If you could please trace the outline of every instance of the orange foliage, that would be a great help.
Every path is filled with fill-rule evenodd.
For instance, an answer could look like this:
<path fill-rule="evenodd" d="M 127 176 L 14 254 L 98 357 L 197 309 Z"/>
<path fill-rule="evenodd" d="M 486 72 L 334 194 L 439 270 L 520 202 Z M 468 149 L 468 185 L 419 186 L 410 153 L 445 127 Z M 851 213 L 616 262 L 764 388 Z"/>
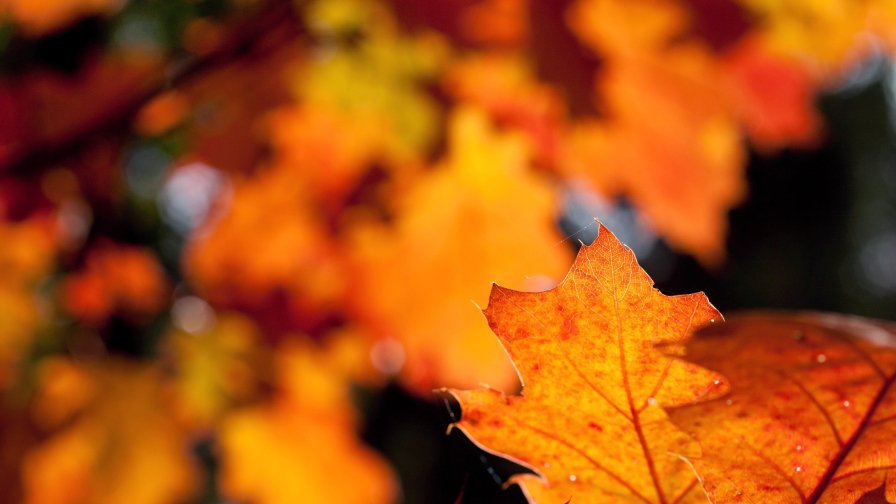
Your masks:
<path fill-rule="evenodd" d="M 91 378 L 88 382 L 75 385 L 76 394 L 59 394 L 57 384 L 50 381 L 59 376 L 58 372 L 47 372 L 41 385 L 48 395 L 64 402 L 75 402 L 69 406 L 56 404 L 51 411 L 44 408 L 35 410 L 37 414 L 60 418 L 60 409 L 79 413 L 48 439 L 30 450 L 23 464 L 23 478 L 26 504 L 110 504 L 124 502 L 139 504 L 164 504 L 190 498 L 196 487 L 196 473 L 189 455 L 186 433 L 172 421 L 167 413 L 158 370 L 124 362 L 110 361 L 96 367 L 68 372 L 85 373 Z M 47 423 L 47 416 L 39 416 L 37 421 Z"/>
<path fill-rule="evenodd" d="M 672 244 L 687 250 L 708 264 L 718 265 L 724 256 L 724 240 L 727 224 L 727 210 L 744 196 L 743 155 L 737 124 L 727 108 L 726 102 L 711 78 L 714 66 L 702 49 L 691 46 L 665 54 L 662 60 L 621 62 L 607 69 L 602 82 L 603 95 L 607 100 L 613 120 L 607 123 L 581 124 L 572 134 L 564 164 L 568 173 L 586 175 L 605 195 L 627 195 L 660 234 Z"/>
<path fill-rule="evenodd" d="M 459 20 L 460 30 L 464 36 L 470 40 L 480 43 L 508 46 L 518 45 L 525 41 L 529 35 L 528 7 L 525 0 L 482 0 L 463 11 Z"/>
<path fill-rule="evenodd" d="M 588 124 L 575 128 L 564 157 L 565 171 L 586 176 L 602 192 L 612 197 L 623 195 L 628 197 L 662 236 L 674 246 L 688 251 L 709 265 L 717 265 L 723 260 L 728 209 L 741 200 L 745 191 L 743 176 L 744 154 L 737 121 L 724 90 L 717 83 L 725 75 L 712 53 L 695 38 L 679 42 L 687 30 L 687 18 L 683 7 L 672 1 L 652 1 L 581 0 L 568 16 L 572 27 L 581 38 L 608 60 L 597 80 L 597 101 L 607 108 L 607 120 L 595 125 Z"/>
<path fill-rule="evenodd" d="M 230 499 L 266 504 L 287 504 L 299 502 L 331 502 L 337 504 L 372 504 L 393 502 L 396 497 L 396 487 L 390 471 L 381 459 L 360 443 L 354 432 L 354 414 L 350 406 L 347 387 L 343 377 L 327 363 L 324 357 L 305 345 L 280 348 L 275 362 L 277 391 L 272 404 L 249 409 L 232 415 L 222 427 L 221 436 L 223 463 L 222 492 Z"/>
<path fill-rule="evenodd" d="M 189 103 L 184 95 L 175 91 L 171 91 L 158 96 L 141 108 L 136 118 L 135 129 L 143 135 L 158 135 L 167 131 L 183 119 L 189 110 Z"/>
<path fill-rule="evenodd" d="M 625 198 L 670 246 L 715 267 L 724 261 L 727 212 L 744 198 L 747 143 L 762 154 L 817 143 L 824 129 L 813 103 L 817 92 L 873 51 L 896 53 L 896 8 L 891 0 L 736 0 L 747 27 L 722 45 L 698 32 L 700 3 L 681 0 L 577 0 L 542 9 L 558 19 L 534 19 L 525 0 L 402 2 L 351 0 L 213 2 L 217 7 L 185 0 L 158 38 L 160 52 L 103 53 L 98 39 L 71 73 L 48 70 L 54 64 L 30 57 L 61 41 L 46 36 L 85 16 L 110 15 L 129 2 L 113 0 L 0 0 L 0 50 L 29 61 L 5 60 L 0 89 L 0 384 L 3 433 L 0 466 L 21 481 L 25 504 L 164 504 L 189 501 L 202 492 L 198 458 L 191 452 L 199 438 L 219 442 L 220 474 L 208 474 L 226 500 L 271 504 L 299 502 L 388 503 L 400 498 L 396 478 L 384 460 L 361 442 L 349 391 L 353 381 L 376 389 L 392 379 L 420 396 L 437 387 L 485 388 L 453 392 L 463 405 L 463 418 L 456 424 L 482 448 L 517 460 L 533 471 L 510 478 L 538 502 L 734 502 L 848 502 L 874 495 L 896 503 L 893 327 L 821 316 L 749 316 L 690 335 L 722 317 L 703 295 L 664 296 L 616 237 L 601 227 L 595 244 L 583 247 L 563 282 L 555 284 L 572 261 L 569 242 L 558 233 L 561 189 L 581 177 L 608 199 Z M 150 145 L 179 165 L 196 161 L 223 174 L 205 221 L 193 230 L 170 224 L 165 195 L 120 193 L 121 160 L 133 146 Z M 166 260 L 182 261 L 170 278 L 150 248 L 112 243 L 104 212 L 125 208 L 147 218 Z M 119 316 L 126 318 L 140 349 L 123 349 L 146 363 L 109 358 L 93 329 L 114 329 Z M 555 54 L 583 83 L 562 82 L 550 60 L 555 45 L 592 54 Z M 115 47 L 120 21 L 142 20 L 138 8 L 100 26 Z M 224 18 L 247 7 L 260 16 L 243 25 Z M 59 218 L 34 211 L 52 205 Z"/>
<path fill-rule="evenodd" d="M 56 246 L 52 219 L 38 216 L 16 223 L 0 220 L 0 269 L 3 273 L 0 277 L 0 391 L 15 382 L 19 361 L 32 341 L 35 332 L 40 325 L 43 312 L 40 299 L 34 295 L 37 283 L 50 272 L 55 260 Z"/>
<path fill-rule="evenodd" d="M 73 315 L 92 325 L 100 325 L 112 314 L 118 312 L 126 316 L 139 319 L 156 313 L 164 306 L 170 287 L 164 271 L 152 253 L 145 249 L 132 246 L 101 245 L 88 253 L 84 269 L 65 278 L 62 288 L 63 301 L 66 309 Z"/>
<path fill-rule="evenodd" d="M 279 109 L 270 116 L 271 143 L 277 154 L 276 161 L 284 172 L 303 185 L 328 208 L 339 208 L 350 190 L 355 186 L 374 161 L 382 159 L 383 148 L 388 136 L 380 124 L 373 121 L 364 121 L 325 107 L 305 106 Z"/>
<path fill-rule="evenodd" d="M 484 315 L 514 362 L 525 385 L 520 395 L 509 395 L 493 390 L 452 391 L 463 407 L 463 418 L 456 425 L 483 447 L 511 456 L 538 472 L 512 477 L 532 499 L 541 502 L 640 500 L 648 502 L 677 502 L 677 497 L 688 494 L 698 482 L 691 469 L 680 456 L 700 456 L 700 446 L 671 423 L 663 408 L 709 399 L 723 393 L 727 386 L 721 376 L 698 366 L 661 354 L 654 345 L 681 346 L 696 328 L 722 319 L 717 310 L 700 294 L 669 297 L 652 288 L 652 282 L 628 249 L 603 227 L 593 245 L 583 247 L 565 280 L 557 288 L 535 294 L 494 286 Z"/>
<path fill-rule="evenodd" d="M 874 53 L 876 44 L 883 42 L 891 52 L 896 48 L 893 44 L 896 39 L 896 8 L 891 0 L 873 0 L 862 2 L 853 2 L 849 0 L 832 0 L 821 2 L 802 0 L 784 3 L 773 0 L 739 0 L 757 19 L 756 32 L 774 48 L 805 60 L 821 75 L 828 78 L 842 77 L 857 61 Z"/>
<path fill-rule="evenodd" d="M 573 3 L 567 14 L 567 19 L 571 29 L 577 37 L 597 52 L 612 58 L 638 57 L 658 53 L 669 47 L 671 41 L 680 37 L 687 32 L 689 19 L 687 9 L 675 0 L 579 0 Z"/>
<path fill-rule="evenodd" d="M 689 252 L 708 265 L 717 265 L 723 260 L 728 210 L 743 199 L 745 154 L 741 138 L 742 128 L 758 149 L 768 152 L 787 146 L 807 146 L 818 138 L 821 127 L 812 103 L 819 82 L 799 56 L 781 51 L 761 36 L 747 35 L 719 56 L 691 31 L 689 7 L 677 0 L 580 0 L 569 10 L 568 21 L 575 34 L 606 61 L 596 78 L 596 100 L 607 114 L 600 123 L 588 120 L 574 127 L 567 141 L 562 163 L 567 174 L 583 175 L 608 197 L 627 196 L 655 229 L 675 247 Z"/>
<path fill-rule="evenodd" d="M 235 182 L 228 207 L 221 209 L 221 215 L 196 234 L 184 257 L 184 267 L 198 291 L 214 302 L 229 306 L 261 307 L 274 298 L 283 300 L 297 323 L 312 325 L 338 305 L 345 289 L 342 262 L 328 234 L 325 226 L 311 206 L 304 187 L 295 183 L 290 170 L 283 168 L 264 170 L 251 178 Z M 252 243 L 251 254 L 244 249 L 246 243 Z"/>
<path fill-rule="evenodd" d="M 464 108 L 452 116 L 448 157 L 423 177 L 411 191 L 401 196 L 395 206 L 399 217 L 394 230 L 361 229 L 356 243 L 359 268 L 354 304 L 361 317 L 369 320 L 379 336 L 397 339 L 404 345 L 408 361 L 403 373 L 406 383 L 421 391 L 440 385 L 472 385 L 483 381 L 499 388 L 513 388 L 513 375 L 502 352 L 483 325 L 474 304 L 485 300 L 489 282 L 498 281 L 519 287 L 552 284 L 568 263 L 568 252 L 552 225 L 558 206 L 546 182 L 528 170 L 526 143 L 520 137 L 495 133 L 482 112 Z"/>
<path fill-rule="evenodd" d="M 802 146 L 810 145 L 817 140 L 821 129 L 821 119 L 814 107 L 814 92 L 817 84 L 803 64 L 797 60 L 782 54 L 775 54 L 757 39 L 744 39 L 723 56 L 724 76 L 729 81 L 728 85 L 731 95 L 730 100 L 754 145 L 763 151 L 773 151 L 789 145 Z"/>

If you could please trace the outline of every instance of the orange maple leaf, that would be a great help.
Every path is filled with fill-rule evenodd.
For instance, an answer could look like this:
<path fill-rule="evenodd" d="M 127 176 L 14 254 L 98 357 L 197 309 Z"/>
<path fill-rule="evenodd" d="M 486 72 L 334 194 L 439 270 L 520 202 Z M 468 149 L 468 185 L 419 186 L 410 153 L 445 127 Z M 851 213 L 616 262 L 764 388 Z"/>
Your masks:
<path fill-rule="evenodd" d="M 583 247 L 565 280 L 553 290 L 535 293 L 520 292 L 494 286 L 484 315 L 514 361 L 525 385 L 519 396 L 509 396 L 493 390 L 451 391 L 461 402 L 464 417 L 456 425 L 483 447 L 520 461 L 538 473 L 512 476 L 533 501 L 544 502 L 614 502 L 622 501 L 675 502 L 698 484 L 697 477 L 681 456 L 699 456 L 700 449 L 696 442 L 670 422 L 663 408 L 703 400 L 724 392 L 727 386 L 721 375 L 662 353 L 655 345 L 674 347 L 686 341 L 694 329 L 722 318 L 702 293 L 667 297 L 652 287 L 652 280 L 639 266 L 632 252 L 601 226 L 595 244 Z"/>
<path fill-rule="evenodd" d="M 730 381 L 731 393 L 722 399 L 668 410 L 672 421 L 699 441 L 705 454 L 692 460 L 713 503 L 737 502 L 858 502 L 865 494 L 882 488 L 887 502 L 896 502 L 896 388 L 896 327 L 851 317 L 818 314 L 792 315 L 752 314 L 740 316 L 723 325 L 703 331 L 687 345 L 688 359 L 724 373 Z"/>

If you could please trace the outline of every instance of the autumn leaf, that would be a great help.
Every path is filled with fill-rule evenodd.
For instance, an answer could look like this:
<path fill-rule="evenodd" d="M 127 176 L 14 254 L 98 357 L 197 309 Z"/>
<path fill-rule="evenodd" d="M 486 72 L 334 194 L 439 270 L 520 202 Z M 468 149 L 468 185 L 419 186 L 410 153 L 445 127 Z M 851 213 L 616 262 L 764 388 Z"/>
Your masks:
<path fill-rule="evenodd" d="M 569 11 L 568 21 L 575 33 L 605 61 L 596 78 L 595 99 L 606 112 L 606 118 L 583 120 L 573 127 L 561 152 L 561 170 L 568 176 L 582 176 L 607 197 L 627 197 L 652 226 L 671 246 L 691 253 L 707 265 L 718 265 L 724 258 L 728 210 L 742 199 L 745 193 L 744 169 L 745 155 L 737 112 L 728 99 L 724 69 L 716 56 L 701 39 L 689 35 L 688 12 L 677 2 L 662 0 L 623 2 L 615 0 L 580 0 Z"/>
<path fill-rule="evenodd" d="M 100 325 L 115 312 L 140 320 L 155 314 L 163 308 L 170 288 L 168 279 L 161 265 L 151 251 L 140 247 L 108 243 L 97 247 L 89 252 L 83 269 L 67 276 L 61 286 L 62 300 L 67 311 L 89 325 Z"/>
<path fill-rule="evenodd" d="M 424 86 L 441 68 L 449 52 L 444 40 L 430 31 L 411 37 L 401 33 L 391 12 L 378 2 L 360 2 L 356 0 L 329 0 L 312 2 L 306 11 L 307 23 L 324 40 L 352 33 L 363 42 L 345 47 L 335 44 L 322 44 L 320 50 L 330 53 L 325 57 L 312 59 L 297 77 L 295 87 L 302 99 L 309 104 L 331 108 L 334 112 L 344 114 L 368 128 L 371 124 L 378 129 L 381 153 L 389 163 L 400 163 L 415 159 L 435 141 L 438 130 L 439 108 L 431 96 L 424 92 Z"/>
<path fill-rule="evenodd" d="M 305 105 L 292 107 L 283 107 L 270 114 L 268 121 L 271 145 L 276 155 L 274 163 L 284 169 L 326 208 L 334 213 L 343 208 L 345 197 L 372 166 L 383 158 L 384 144 L 390 141 L 390 134 L 384 131 L 381 121 L 361 119 L 324 106 Z M 332 131 L 341 131 L 340 135 L 333 136 Z"/>
<path fill-rule="evenodd" d="M 401 343 L 408 358 L 402 373 L 405 382 L 418 391 L 429 391 L 436 386 L 474 386 L 481 383 L 513 391 L 517 382 L 502 350 L 488 332 L 474 303 L 484 303 L 489 282 L 496 280 L 521 287 L 556 280 L 569 263 L 569 252 L 553 225 L 558 205 L 548 182 L 531 171 L 526 143 L 520 135 L 496 133 L 482 110 L 466 107 L 455 113 L 450 123 L 449 155 L 397 200 L 395 229 L 360 228 L 353 239 L 352 252 L 357 271 L 352 284 L 354 312 L 380 339 L 391 338 Z"/>
<path fill-rule="evenodd" d="M 460 401 L 464 417 L 455 425 L 486 449 L 516 459 L 537 472 L 513 476 L 510 481 L 520 484 L 531 499 L 538 502 L 676 502 L 699 484 L 693 471 L 681 456 L 697 457 L 702 452 L 696 442 L 670 422 L 663 408 L 708 399 L 724 392 L 727 385 L 719 374 L 669 356 L 655 348 L 660 344 L 672 348 L 686 341 L 693 330 L 722 318 L 702 293 L 669 297 L 652 288 L 652 280 L 639 266 L 632 252 L 601 226 L 595 244 L 583 247 L 563 283 L 550 291 L 530 293 L 494 286 L 484 315 L 513 360 L 525 385 L 520 395 L 506 395 L 494 390 L 451 391 Z"/>
<path fill-rule="evenodd" d="M 42 407 L 34 409 L 38 424 L 50 423 L 76 411 L 78 415 L 27 454 L 22 467 L 25 504 L 110 504 L 124 502 L 139 504 L 161 504 L 182 501 L 193 496 L 197 487 L 197 469 L 189 455 L 187 433 L 169 417 L 158 367 L 111 359 L 97 366 L 74 368 L 62 362 L 55 362 L 53 372 L 40 373 L 45 379 L 40 385 L 39 398 L 44 397 Z M 54 381 L 62 378 L 70 383 L 62 387 Z"/>
<path fill-rule="evenodd" d="M 818 84 L 804 64 L 795 58 L 774 52 L 757 37 L 747 37 L 726 51 L 721 62 L 731 102 L 753 144 L 762 151 L 773 151 L 790 145 L 811 146 L 820 136 L 822 119 L 814 107 L 814 95 Z"/>
<path fill-rule="evenodd" d="M 896 397 L 893 385 L 896 375 L 896 327 L 852 317 L 818 314 L 760 314 L 739 315 L 725 324 L 702 331 L 687 346 L 687 359 L 720 372 L 730 381 L 731 393 L 722 399 L 668 410 L 671 420 L 703 445 L 703 456 L 691 459 L 712 502 L 739 502 L 856 502 L 864 495 L 883 487 L 886 502 L 896 502 Z"/>
<path fill-rule="evenodd" d="M 345 280 L 339 255 L 323 220 L 311 203 L 306 188 L 295 182 L 287 168 L 279 166 L 261 170 L 253 177 L 237 181 L 227 208 L 221 208 L 188 243 L 183 259 L 184 269 L 193 285 L 204 298 L 219 306 L 236 307 L 249 311 L 262 312 L 272 306 L 285 307 L 285 326 L 303 328 L 315 325 L 340 302 Z M 246 254 L 241 244 L 253 243 L 253 254 Z"/>
<path fill-rule="evenodd" d="M 625 60 L 606 68 L 599 85 L 600 96 L 607 101 L 612 117 L 607 121 L 584 121 L 575 127 L 568 139 L 563 158 L 563 170 L 569 175 L 583 176 L 608 197 L 626 196 L 662 237 L 675 247 L 689 252 L 708 265 L 718 264 L 724 257 L 728 210 L 743 198 L 745 191 L 743 171 L 744 153 L 738 123 L 723 94 L 714 83 L 721 75 L 714 59 L 699 44 L 680 47 L 648 60 Z"/>
<path fill-rule="evenodd" d="M 383 460 L 360 442 L 355 432 L 355 416 L 350 401 L 348 381 L 323 353 L 313 350 L 310 345 L 293 344 L 279 349 L 275 363 L 277 392 L 271 404 L 242 410 L 230 416 L 220 430 L 223 467 L 221 487 L 224 495 L 236 501 L 263 504 L 288 504 L 300 502 L 327 502 L 339 504 L 386 504 L 395 500 L 397 490 L 393 475 Z"/>
<path fill-rule="evenodd" d="M 835 0 L 824 2 L 814 2 L 810 0 L 800 0 L 784 4 L 771 0 L 739 0 L 760 22 L 758 32 L 774 47 L 783 52 L 807 59 L 818 65 L 820 70 L 838 72 L 856 57 L 869 50 L 871 37 L 857 37 L 870 28 L 871 14 L 889 1 L 881 0 L 865 2 L 852 2 L 848 0 Z"/>
<path fill-rule="evenodd" d="M 566 118 L 565 105 L 558 90 L 551 86 L 537 81 L 532 70 L 521 57 L 514 57 L 505 53 L 496 52 L 458 61 L 447 71 L 444 80 L 446 89 L 458 99 L 466 103 L 477 105 L 487 111 L 500 125 L 523 132 L 530 141 L 535 159 L 539 164 L 551 167 L 555 164 Z"/>

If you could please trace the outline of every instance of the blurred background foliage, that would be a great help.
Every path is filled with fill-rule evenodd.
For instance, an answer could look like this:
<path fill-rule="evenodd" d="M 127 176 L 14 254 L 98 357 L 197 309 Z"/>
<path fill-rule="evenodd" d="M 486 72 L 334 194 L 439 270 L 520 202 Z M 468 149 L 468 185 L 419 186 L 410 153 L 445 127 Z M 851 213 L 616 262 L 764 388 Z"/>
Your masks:
<path fill-rule="evenodd" d="M 481 451 L 448 426 L 457 410 L 432 389 L 486 385 L 512 392 L 520 388 L 514 370 L 476 307 L 486 305 L 491 282 L 518 289 L 546 290 L 562 278 L 579 244 L 594 239 L 596 216 L 628 244 L 665 294 L 704 290 L 722 311 L 759 307 L 834 310 L 894 320 L 896 280 L 896 5 L 892 1 L 640 0 L 450 0 L 435 2 L 408 0 L 0 0 L 0 492 L 4 502 L 65 503 L 521 502 L 520 491 L 501 487 L 513 464 Z"/>

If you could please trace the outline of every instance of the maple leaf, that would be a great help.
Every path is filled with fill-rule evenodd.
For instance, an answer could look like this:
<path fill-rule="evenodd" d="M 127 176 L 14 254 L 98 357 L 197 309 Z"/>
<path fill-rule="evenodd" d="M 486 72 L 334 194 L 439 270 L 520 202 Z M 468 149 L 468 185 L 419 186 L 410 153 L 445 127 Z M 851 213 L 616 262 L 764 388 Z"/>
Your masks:
<path fill-rule="evenodd" d="M 623 60 L 606 68 L 600 83 L 601 96 L 608 101 L 612 120 L 600 122 L 582 122 L 570 135 L 562 163 L 565 172 L 586 177 L 603 193 L 609 196 L 626 195 L 657 231 L 674 246 L 692 253 L 706 264 L 716 264 L 723 259 L 728 209 L 740 200 L 746 191 L 743 170 L 744 154 L 738 125 L 725 97 L 714 84 L 720 74 L 716 63 L 704 48 L 698 45 L 687 45 L 650 59 Z"/>
<path fill-rule="evenodd" d="M 293 107 L 283 107 L 270 114 L 268 121 L 272 147 L 277 155 L 273 163 L 289 172 L 296 182 L 308 188 L 308 192 L 334 213 L 343 208 L 345 196 L 356 187 L 359 180 L 376 162 L 384 159 L 383 152 L 386 144 L 392 141 L 392 134 L 383 128 L 382 121 L 348 114 L 323 106 L 302 105 Z M 410 163 L 400 167 L 407 168 L 414 166 Z M 333 135 L 332 131 L 339 131 L 341 135 Z"/>
<path fill-rule="evenodd" d="M 662 408 L 703 400 L 724 392 L 726 385 L 721 375 L 662 353 L 655 345 L 674 347 L 686 341 L 694 329 L 722 318 L 702 293 L 667 297 L 652 287 L 652 280 L 639 266 L 632 252 L 602 226 L 593 245 L 583 247 L 565 280 L 553 290 L 534 293 L 520 292 L 494 286 L 484 315 L 515 363 L 525 387 L 519 396 L 510 396 L 491 389 L 452 392 L 460 401 L 464 416 L 456 425 L 481 446 L 522 462 L 538 473 L 512 476 L 511 481 L 520 484 L 531 499 L 540 502 L 660 502 L 674 502 L 698 485 L 692 469 L 679 457 L 700 455 L 699 445 L 670 422 Z"/>
<path fill-rule="evenodd" d="M 308 25 L 325 37 L 347 32 L 359 38 L 361 42 L 345 47 L 331 44 L 321 45 L 329 53 L 326 58 L 312 59 L 298 76 L 295 85 L 303 100 L 313 105 L 329 107 L 350 117 L 354 121 L 375 125 L 379 130 L 380 149 L 387 161 L 402 163 L 415 158 L 433 142 L 438 129 L 439 110 L 437 104 L 422 88 L 441 68 L 448 53 L 448 45 L 435 33 L 425 32 L 413 37 L 402 35 L 389 9 L 377 2 L 359 2 L 355 0 L 330 0 L 313 2 L 306 11 Z"/>
<path fill-rule="evenodd" d="M 687 359 L 723 373 L 730 381 L 731 393 L 722 399 L 668 410 L 672 421 L 699 441 L 704 449 L 704 456 L 690 459 L 703 479 L 705 489 L 712 502 L 856 502 L 866 494 L 882 488 L 887 503 L 896 502 L 896 391 L 896 326 L 852 317 L 818 314 L 760 314 L 739 315 L 725 324 L 702 331 L 687 346 Z"/>
<path fill-rule="evenodd" d="M 596 100 L 606 108 L 607 118 L 601 122 L 583 121 L 572 129 L 561 154 L 560 167 L 566 174 L 583 176 L 608 197 L 626 196 L 669 243 L 694 255 L 705 264 L 716 265 L 723 259 L 728 210 L 745 194 L 743 171 L 745 156 L 736 112 L 728 97 L 728 90 L 718 84 L 724 77 L 723 68 L 713 53 L 701 40 L 687 35 L 689 27 L 687 12 L 679 2 L 664 0 L 645 0 L 626 2 L 615 0 L 580 0 L 569 9 L 568 21 L 575 34 L 607 61 L 596 77 Z"/>

